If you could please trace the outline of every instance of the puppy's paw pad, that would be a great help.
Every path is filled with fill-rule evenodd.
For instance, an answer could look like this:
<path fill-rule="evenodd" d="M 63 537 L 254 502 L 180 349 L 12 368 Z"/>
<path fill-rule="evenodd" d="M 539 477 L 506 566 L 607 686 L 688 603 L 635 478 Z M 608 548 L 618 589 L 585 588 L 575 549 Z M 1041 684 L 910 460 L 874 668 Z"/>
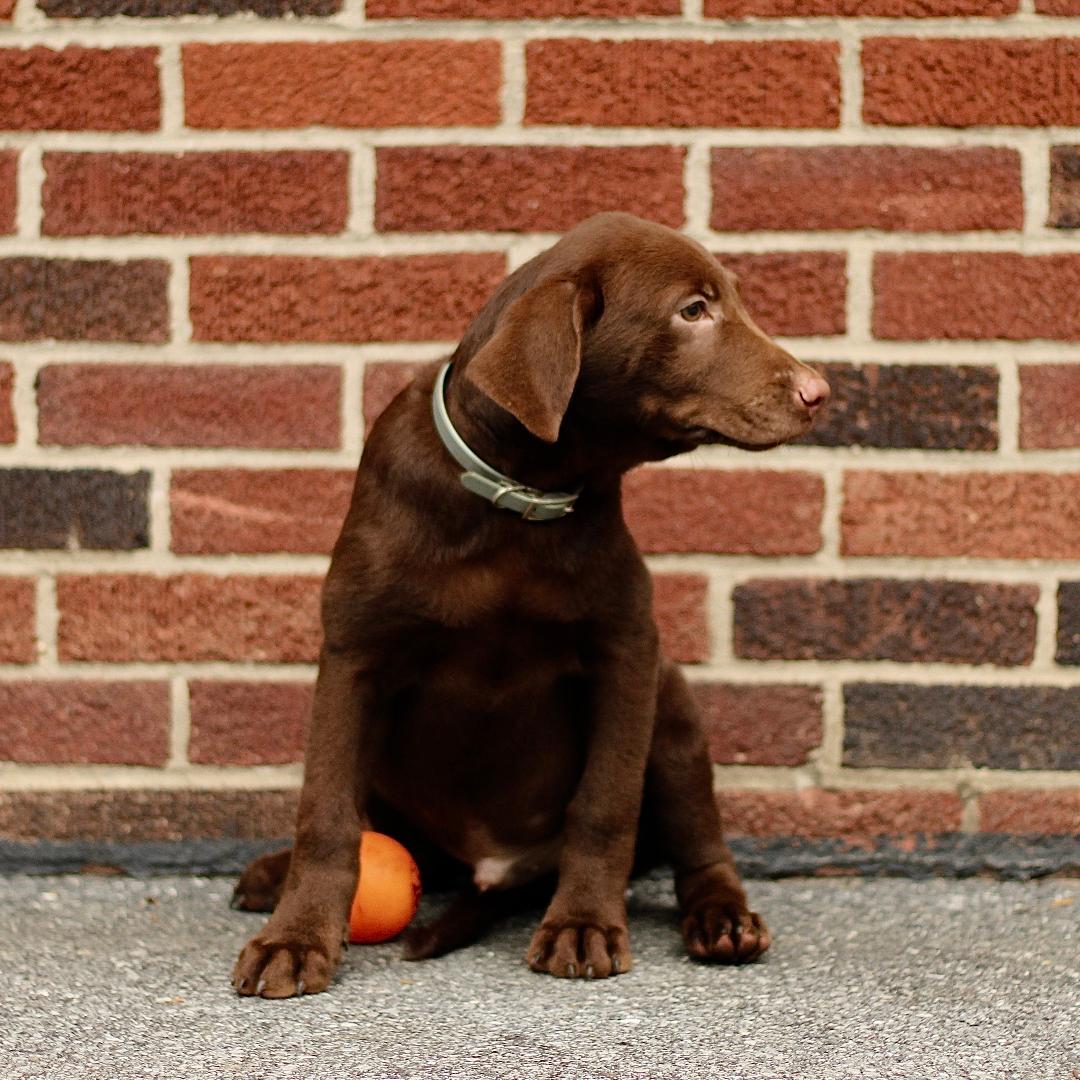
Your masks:
<path fill-rule="evenodd" d="M 527 951 L 526 960 L 532 971 L 568 978 L 604 978 L 629 971 L 633 963 L 626 926 L 605 926 L 577 920 L 562 922 L 545 922 L 536 931 Z"/>
<path fill-rule="evenodd" d="M 729 902 L 714 902 L 704 901 L 685 914 L 681 928 L 687 952 L 692 958 L 707 962 L 731 964 L 742 964 L 755 960 L 767 950 L 772 940 L 763 918 L 743 907 Z"/>

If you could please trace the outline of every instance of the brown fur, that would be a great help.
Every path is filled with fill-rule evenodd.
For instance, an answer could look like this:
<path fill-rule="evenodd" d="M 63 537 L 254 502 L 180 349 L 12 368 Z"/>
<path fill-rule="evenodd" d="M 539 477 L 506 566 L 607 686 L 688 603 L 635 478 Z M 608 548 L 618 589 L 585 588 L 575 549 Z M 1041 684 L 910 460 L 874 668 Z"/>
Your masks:
<path fill-rule="evenodd" d="M 692 957 L 722 962 L 752 961 L 770 945 L 765 923 L 751 911 L 721 833 L 705 741 L 683 676 L 660 656 L 648 573 L 620 514 L 620 478 L 627 468 L 714 441 L 761 449 L 804 432 L 828 390 L 822 379 L 773 343 L 752 323 L 738 300 L 733 278 L 702 247 L 672 231 L 619 213 L 587 220 L 507 279 L 472 323 L 455 353 L 446 402 L 456 428 L 477 454 L 515 479 L 548 490 L 582 490 L 573 515 L 554 521 L 530 524 L 466 491 L 430 420 L 435 365 L 398 396 L 370 432 L 324 589 L 322 651 L 293 853 L 256 861 L 237 886 L 237 906 L 276 909 L 266 926 L 243 948 L 233 980 L 240 994 L 282 997 L 325 989 L 337 965 L 356 879 L 360 830 L 389 811 L 413 839 L 471 867 L 475 883 L 441 921 L 409 935 L 409 955 L 432 956 L 474 939 L 509 902 L 512 890 L 555 877 L 554 895 L 526 953 L 532 969 L 560 976 L 605 977 L 631 968 L 624 898 L 642 811 L 675 871 L 685 945 Z"/>

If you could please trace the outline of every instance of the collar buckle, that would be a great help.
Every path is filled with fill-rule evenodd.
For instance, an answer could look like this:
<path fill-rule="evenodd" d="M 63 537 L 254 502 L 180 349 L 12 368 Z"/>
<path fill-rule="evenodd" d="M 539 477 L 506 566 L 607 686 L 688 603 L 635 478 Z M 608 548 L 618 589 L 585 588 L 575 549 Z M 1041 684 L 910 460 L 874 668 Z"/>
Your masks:
<path fill-rule="evenodd" d="M 532 522 L 558 519 L 572 512 L 573 506 L 580 492 L 543 492 L 520 483 L 493 468 L 471 450 L 453 427 L 445 405 L 444 388 L 451 365 L 448 361 L 440 369 L 433 392 L 432 408 L 435 427 L 445 447 L 451 455 L 466 471 L 461 474 L 460 481 L 467 490 L 484 498 L 497 508 L 520 514 L 523 520 Z"/>

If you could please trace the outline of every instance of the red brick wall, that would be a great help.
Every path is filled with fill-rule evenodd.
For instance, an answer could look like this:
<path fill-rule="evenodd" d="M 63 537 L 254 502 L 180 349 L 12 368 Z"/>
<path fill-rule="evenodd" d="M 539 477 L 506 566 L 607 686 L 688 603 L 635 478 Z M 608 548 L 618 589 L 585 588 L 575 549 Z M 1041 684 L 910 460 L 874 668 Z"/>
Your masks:
<path fill-rule="evenodd" d="M 0 0 L 0 841 L 254 838 L 288 831 L 318 642 L 317 593 L 367 427 L 418 362 L 442 356 L 495 284 L 583 215 L 619 207 L 689 231 L 740 273 L 748 307 L 795 352 L 829 372 L 837 403 L 811 438 L 761 458 L 713 447 L 629 478 L 626 514 L 657 576 L 657 608 L 667 651 L 685 664 L 704 710 L 725 811 L 735 834 L 857 840 L 925 834 L 1080 834 L 1080 301 L 1080 8 L 1073 0 L 368 0 L 264 0 Z"/>

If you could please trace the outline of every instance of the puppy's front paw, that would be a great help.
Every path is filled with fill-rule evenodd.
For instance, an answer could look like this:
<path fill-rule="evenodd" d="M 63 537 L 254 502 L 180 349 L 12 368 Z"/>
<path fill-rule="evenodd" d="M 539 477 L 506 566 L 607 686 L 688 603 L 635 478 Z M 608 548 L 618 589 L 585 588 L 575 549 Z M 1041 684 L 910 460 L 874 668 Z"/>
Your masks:
<path fill-rule="evenodd" d="M 631 970 L 633 962 L 626 925 L 603 925 L 579 919 L 546 920 L 534 934 L 527 952 L 527 963 L 534 972 L 553 974 L 558 977 L 603 978 Z"/>
<path fill-rule="evenodd" d="M 684 913 L 681 929 L 687 951 L 692 958 L 715 963 L 740 964 L 754 961 L 767 950 L 771 942 L 769 931 L 763 919 L 744 905 L 736 902 L 704 898 Z"/>
<path fill-rule="evenodd" d="M 250 939 L 242 950 L 233 971 L 232 980 L 235 990 L 242 996 L 258 996 L 266 998 L 283 998 L 321 992 L 326 989 L 333 977 L 340 955 L 340 948 L 327 947 L 325 943 L 313 940 L 283 939 L 265 932 Z"/>

